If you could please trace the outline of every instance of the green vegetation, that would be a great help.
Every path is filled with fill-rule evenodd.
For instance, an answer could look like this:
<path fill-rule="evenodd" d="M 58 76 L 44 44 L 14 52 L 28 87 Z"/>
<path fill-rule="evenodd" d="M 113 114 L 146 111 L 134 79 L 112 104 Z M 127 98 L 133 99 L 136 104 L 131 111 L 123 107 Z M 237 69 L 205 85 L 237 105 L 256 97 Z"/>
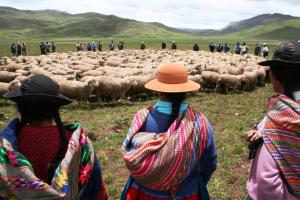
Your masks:
<path fill-rule="evenodd" d="M 208 46 L 211 41 L 224 43 L 228 43 L 231 47 L 230 52 L 234 54 L 234 47 L 236 43 L 234 39 L 211 38 L 191 37 L 176 37 L 168 38 L 158 37 L 156 38 L 150 37 L 146 38 L 130 38 L 132 39 L 124 38 L 97 38 L 79 38 L 65 39 L 57 38 L 46 40 L 51 42 L 55 41 L 57 48 L 57 52 L 62 52 L 75 51 L 75 46 L 78 41 L 84 44 L 86 48 L 87 43 L 95 41 L 97 44 L 100 40 L 103 45 L 103 50 L 106 51 L 108 50 L 108 45 L 113 39 L 116 46 L 119 41 L 125 41 L 125 49 L 140 49 L 140 42 L 144 41 L 146 45 L 146 48 L 161 49 L 161 41 L 167 41 L 168 45 L 167 47 L 170 48 L 172 40 L 176 41 L 178 49 L 181 50 L 191 50 L 194 43 L 197 42 L 200 44 L 200 50 L 208 51 Z M 40 41 L 24 40 L 27 45 L 27 55 L 40 55 L 39 45 Z M 4 42 L 0 43 L 0 56 L 11 56 L 10 49 L 11 43 L 17 40 L 9 40 L 12 42 Z M 256 42 L 256 40 L 238 40 L 241 42 L 246 42 L 249 48 L 249 53 L 253 54 Z M 276 45 L 277 41 L 267 40 L 257 41 L 261 43 L 266 41 L 270 49 L 270 55 L 272 55 L 272 52 Z"/>
<path fill-rule="evenodd" d="M 266 25 L 256 26 L 252 28 L 242 30 L 237 32 L 231 33 L 224 35 L 226 37 L 230 37 L 232 38 L 237 37 L 241 37 L 246 36 L 250 38 L 264 39 L 277 40 L 294 40 L 298 41 L 300 38 L 300 19 L 294 19 L 290 20 L 285 20 L 274 23 L 273 23 Z"/>
<path fill-rule="evenodd" d="M 243 199 L 246 195 L 246 181 L 248 176 L 249 162 L 247 158 L 248 154 L 247 145 L 243 138 L 247 131 L 260 121 L 264 115 L 268 98 L 272 93 L 271 85 L 267 84 L 266 86 L 251 92 L 228 94 L 221 94 L 209 92 L 201 92 L 193 94 L 187 101 L 198 110 L 205 114 L 211 123 L 215 131 L 215 138 L 218 150 L 218 167 L 209 184 L 209 191 L 213 199 L 217 200 L 238 199 Z M 75 103 L 62 109 L 62 116 L 63 120 L 70 121 L 79 120 L 87 130 L 96 134 L 98 138 L 94 144 L 97 154 L 100 158 L 106 184 L 110 199 L 118 199 L 128 176 L 128 172 L 122 160 L 121 151 L 121 146 L 126 134 L 134 113 L 142 107 L 154 104 L 156 98 L 154 97 L 149 100 L 143 101 L 132 101 L 124 100 L 106 103 L 91 103 L 87 104 L 83 103 L 79 105 Z M 3 113 L 6 117 L 0 119 L 0 128 L 4 127 L 16 114 L 16 110 L 13 104 L 7 101 L 0 100 L 0 113 Z"/>

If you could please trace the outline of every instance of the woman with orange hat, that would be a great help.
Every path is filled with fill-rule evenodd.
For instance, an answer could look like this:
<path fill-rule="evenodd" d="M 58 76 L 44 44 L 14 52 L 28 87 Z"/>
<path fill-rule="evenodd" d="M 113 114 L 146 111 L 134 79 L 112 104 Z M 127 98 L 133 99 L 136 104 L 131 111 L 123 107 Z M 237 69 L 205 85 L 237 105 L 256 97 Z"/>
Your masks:
<path fill-rule="evenodd" d="M 217 156 L 214 140 L 213 130 L 210 124 L 203 114 L 197 111 L 190 105 L 184 102 L 187 92 L 195 91 L 201 88 L 199 84 L 187 79 L 187 72 L 185 68 L 178 64 L 168 64 L 161 67 L 158 71 L 155 79 L 147 83 L 144 87 L 159 93 L 159 99 L 154 107 L 141 109 L 135 115 L 122 148 L 124 161 L 130 172 L 130 176 L 122 194 L 121 199 L 128 200 L 141 199 L 146 200 L 181 199 L 188 200 L 201 199 L 205 200 L 209 198 L 208 192 L 206 186 L 216 168 Z"/>
<path fill-rule="evenodd" d="M 23 81 L 20 88 L 4 94 L 4 97 L 17 103 L 17 107 L 20 114 L 20 118 L 13 119 L 0 133 L 0 199 L 34 199 L 38 200 L 49 199 L 71 199 L 92 200 L 107 199 L 99 161 L 87 136 L 85 131 L 78 122 L 64 125 L 61 120 L 59 110 L 60 107 L 71 103 L 70 99 L 59 93 L 59 87 L 53 80 L 46 76 L 42 75 L 34 75 Z"/>

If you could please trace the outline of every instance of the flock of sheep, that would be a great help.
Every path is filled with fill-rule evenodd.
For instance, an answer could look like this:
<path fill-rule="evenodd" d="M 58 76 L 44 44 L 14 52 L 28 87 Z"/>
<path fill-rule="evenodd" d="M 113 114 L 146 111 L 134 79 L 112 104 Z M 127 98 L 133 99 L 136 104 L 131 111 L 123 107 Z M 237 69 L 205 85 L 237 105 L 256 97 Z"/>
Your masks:
<path fill-rule="evenodd" d="M 166 63 L 176 62 L 185 65 L 189 74 L 189 78 L 201 84 L 202 88 L 207 89 L 213 89 L 217 91 L 227 91 L 250 90 L 254 89 L 258 86 L 263 85 L 266 77 L 266 68 L 256 65 L 262 58 L 249 55 L 242 56 L 238 55 L 219 53 L 213 53 L 202 51 L 197 52 L 193 51 L 146 50 L 142 51 L 138 50 L 124 50 L 122 51 L 96 52 L 85 52 L 53 53 L 49 55 L 22 57 L 24 56 L 10 58 L 4 57 L 0 59 L 0 98 L 6 92 L 20 86 L 21 81 L 34 74 L 43 74 L 47 75 L 57 82 L 60 87 L 60 92 L 69 97 L 80 101 L 87 100 L 91 95 L 95 95 L 99 99 L 119 99 L 124 97 L 146 92 L 144 84 L 155 77 L 155 73 L 158 67 Z"/>

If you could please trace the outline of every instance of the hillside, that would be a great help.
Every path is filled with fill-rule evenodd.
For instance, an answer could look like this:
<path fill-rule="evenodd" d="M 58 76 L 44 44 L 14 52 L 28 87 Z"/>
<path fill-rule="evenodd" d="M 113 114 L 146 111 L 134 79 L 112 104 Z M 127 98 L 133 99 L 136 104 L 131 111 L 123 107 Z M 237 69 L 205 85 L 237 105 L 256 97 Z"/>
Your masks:
<path fill-rule="evenodd" d="M 242 20 L 238 22 L 231 23 L 226 27 L 220 30 L 190 29 L 178 29 L 166 26 L 158 22 L 148 23 L 142 22 L 130 19 L 121 18 L 114 15 L 105 15 L 92 12 L 77 14 L 71 14 L 55 10 L 42 10 L 38 11 L 20 10 L 13 8 L 0 6 L 0 37 L 1 41 L 23 38 L 30 38 L 38 40 L 48 38 L 67 38 L 71 39 L 82 38 L 109 38 L 113 37 L 118 38 L 162 38 L 177 37 L 186 38 L 191 36 L 220 37 L 229 39 L 234 38 L 244 38 L 258 40 L 300 40 L 300 17 L 296 17 L 276 13 L 274 14 L 264 14 L 248 19 Z"/>
<path fill-rule="evenodd" d="M 128 19 L 121 18 L 113 15 L 104 15 L 92 12 L 79 14 L 69 14 L 69 13 L 52 10 L 30 11 L 26 10 L 22 10 L 6 7 L 0 7 L 0 36 L 2 35 L 7 38 L 12 37 L 23 37 L 50 38 L 54 36 L 59 38 L 68 37 L 142 37 L 151 35 L 170 36 L 186 35 L 188 33 L 157 23 L 146 23 Z"/>
<path fill-rule="evenodd" d="M 197 34 L 208 35 L 221 36 L 230 38 L 233 37 L 245 38 L 260 39 L 285 40 L 300 40 L 300 17 L 297 17 L 275 13 L 276 14 L 265 14 L 261 15 L 248 19 L 237 22 L 231 23 L 226 27 L 220 30 L 202 30 Z"/>

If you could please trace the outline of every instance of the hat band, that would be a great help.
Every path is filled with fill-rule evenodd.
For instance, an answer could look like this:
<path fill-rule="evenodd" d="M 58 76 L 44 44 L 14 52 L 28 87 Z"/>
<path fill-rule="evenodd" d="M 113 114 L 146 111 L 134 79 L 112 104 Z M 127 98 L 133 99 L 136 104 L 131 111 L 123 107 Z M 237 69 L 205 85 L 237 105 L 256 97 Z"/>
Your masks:
<path fill-rule="evenodd" d="M 162 83 L 169 84 L 180 84 L 188 82 L 187 77 L 187 75 L 185 74 L 167 74 L 159 72 L 157 74 L 157 80 Z"/>

